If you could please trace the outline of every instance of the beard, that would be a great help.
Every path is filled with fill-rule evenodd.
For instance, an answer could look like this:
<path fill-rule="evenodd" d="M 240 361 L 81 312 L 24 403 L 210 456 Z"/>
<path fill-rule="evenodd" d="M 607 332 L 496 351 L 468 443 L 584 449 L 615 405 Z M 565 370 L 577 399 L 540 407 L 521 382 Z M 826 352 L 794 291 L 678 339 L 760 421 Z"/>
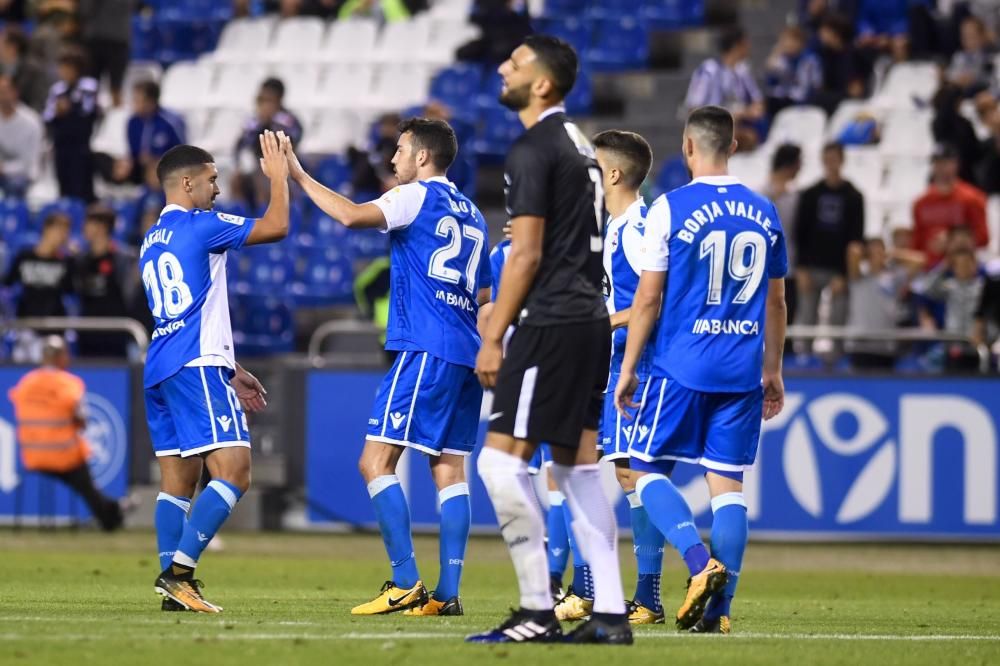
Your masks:
<path fill-rule="evenodd" d="M 505 91 L 502 91 L 499 97 L 499 102 L 507 108 L 516 112 L 524 109 L 530 104 L 530 84 L 525 84 L 517 88 L 509 88 Z"/>

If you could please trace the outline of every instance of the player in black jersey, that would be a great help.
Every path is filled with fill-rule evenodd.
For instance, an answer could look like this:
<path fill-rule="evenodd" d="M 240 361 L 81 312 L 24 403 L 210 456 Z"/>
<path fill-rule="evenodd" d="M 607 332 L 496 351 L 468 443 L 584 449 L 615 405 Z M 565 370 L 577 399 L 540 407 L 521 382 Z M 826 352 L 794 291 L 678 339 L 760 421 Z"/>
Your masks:
<path fill-rule="evenodd" d="M 520 608 L 497 629 L 467 638 L 474 642 L 557 641 L 630 644 L 633 638 L 626 618 L 618 561 L 615 517 L 600 484 L 596 437 L 610 357 L 610 325 L 602 293 L 602 230 L 604 210 L 601 173 L 590 140 L 566 117 L 563 101 L 575 82 L 578 62 L 574 50 L 562 40 L 537 34 L 526 39 L 499 68 L 504 83 L 499 101 L 517 112 L 527 131 L 513 144 L 506 161 L 507 205 L 511 222 L 512 243 L 495 304 L 483 326 L 483 343 L 475 368 L 484 387 L 495 389 L 489 433 L 477 466 L 493 504 L 520 583 Z M 540 442 L 550 443 L 554 463 L 550 472 L 572 508 L 574 534 L 593 572 L 595 598 L 592 618 L 564 638 L 552 608 L 544 542 L 544 520 L 527 471 L 527 462 Z M 501 340 L 510 323 L 518 324 L 504 357 Z"/>

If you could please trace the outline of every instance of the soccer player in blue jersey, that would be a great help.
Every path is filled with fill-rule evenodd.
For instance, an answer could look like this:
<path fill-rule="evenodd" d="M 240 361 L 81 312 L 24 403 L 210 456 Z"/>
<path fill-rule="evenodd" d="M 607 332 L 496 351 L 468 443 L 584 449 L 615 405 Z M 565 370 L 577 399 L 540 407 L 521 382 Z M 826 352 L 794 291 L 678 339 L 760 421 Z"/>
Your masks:
<path fill-rule="evenodd" d="M 391 235 L 391 302 L 385 349 L 399 352 L 376 397 L 359 466 L 372 500 L 392 569 L 392 577 L 373 600 L 351 609 L 354 615 L 372 615 L 404 611 L 412 615 L 463 615 L 459 587 L 470 526 L 469 489 L 464 470 L 465 459 L 475 448 L 483 393 L 473 370 L 480 341 L 477 325 L 478 307 L 489 300 L 490 270 L 486 223 L 480 211 L 444 176 L 458 150 L 453 129 L 443 121 L 415 118 L 402 122 L 393 166 L 400 185 L 373 202 L 356 204 L 321 185 L 302 170 L 292 150 L 288 152 L 291 174 L 318 207 L 350 228 L 377 228 Z M 420 578 L 413 550 L 408 507 L 395 468 L 406 447 L 428 454 L 432 476 L 439 491 L 441 521 L 439 582 L 430 598 Z"/>
<path fill-rule="evenodd" d="M 157 164 L 157 174 L 166 195 L 166 207 L 143 239 L 139 260 L 142 281 L 155 324 L 144 370 L 145 403 L 149 430 L 161 472 L 161 491 L 156 501 L 155 522 L 162 572 L 155 581 L 155 590 L 164 597 L 163 609 L 217 613 L 221 608 L 205 600 L 193 575 L 201 554 L 250 485 L 250 439 L 245 412 L 264 408 L 264 388 L 236 363 L 228 307 L 226 273 L 227 251 L 249 245 L 279 241 L 287 235 L 289 220 L 288 169 L 283 151 L 287 138 L 267 132 L 260 136 L 262 173 L 270 179 L 270 203 L 262 218 L 255 220 L 214 212 L 211 207 L 219 193 L 218 174 L 212 155 L 195 146 L 181 145 L 166 152 Z M 191 507 L 191 499 L 202 472 L 203 460 L 213 478 Z"/>
<path fill-rule="evenodd" d="M 708 105 L 690 112 L 684 132 L 682 151 L 694 181 L 657 199 L 648 214 L 640 261 L 642 272 L 631 310 L 626 348 L 614 399 L 621 414 L 627 414 L 640 381 L 637 373 L 647 341 L 656 326 L 651 374 L 644 389 L 630 444 L 630 465 L 637 478 L 636 489 L 651 521 L 682 556 L 691 574 L 687 595 L 676 616 L 677 628 L 703 632 L 730 633 L 730 605 L 740 572 L 748 534 L 746 505 L 743 494 L 743 471 L 754 463 L 763 419 L 773 418 L 783 408 L 782 356 L 786 319 L 784 281 L 787 265 L 784 233 L 774 204 L 727 174 L 728 157 L 735 151 L 733 116 L 723 108 Z M 696 532 L 691 509 L 668 477 L 678 460 L 702 465 L 710 492 L 713 517 L 710 553 Z"/>

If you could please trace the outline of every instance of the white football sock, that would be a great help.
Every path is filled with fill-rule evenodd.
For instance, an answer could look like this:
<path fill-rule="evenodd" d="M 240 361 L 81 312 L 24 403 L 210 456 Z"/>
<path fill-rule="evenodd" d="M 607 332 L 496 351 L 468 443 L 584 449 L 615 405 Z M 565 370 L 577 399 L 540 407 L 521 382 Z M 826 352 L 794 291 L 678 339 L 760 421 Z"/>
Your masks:
<path fill-rule="evenodd" d="M 551 610 L 553 605 L 549 590 L 549 577 L 544 539 L 544 517 L 524 460 L 493 448 L 484 448 L 478 459 L 478 470 L 490 497 L 501 529 L 501 533 L 508 547 L 519 582 L 521 608 L 533 610 Z"/>
<path fill-rule="evenodd" d="M 591 570 L 594 587 L 594 613 L 625 614 L 624 597 L 618 557 L 617 527 L 612 508 L 602 489 L 598 464 L 573 466 L 553 464 L 550 470 L 558 486 L 565 496 L 573 517 L 572 528 L 579 547 Z"/>

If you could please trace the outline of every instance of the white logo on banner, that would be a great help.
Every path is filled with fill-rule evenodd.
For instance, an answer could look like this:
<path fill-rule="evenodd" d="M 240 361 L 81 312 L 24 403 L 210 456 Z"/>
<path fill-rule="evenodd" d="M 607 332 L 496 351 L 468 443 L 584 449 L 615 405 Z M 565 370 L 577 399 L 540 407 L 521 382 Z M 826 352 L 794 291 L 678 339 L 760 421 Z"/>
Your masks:
<path fill-rule="evenodd" d="M 105 487 L 118 475 L 125 462 L 127 449 L 127 434 L 121 415 L 111 402 L 102 396 L 88 392 L 85 397 L 87 420 L 85 436 L 91 447 L 90 469 L 97 487 Z"/>

